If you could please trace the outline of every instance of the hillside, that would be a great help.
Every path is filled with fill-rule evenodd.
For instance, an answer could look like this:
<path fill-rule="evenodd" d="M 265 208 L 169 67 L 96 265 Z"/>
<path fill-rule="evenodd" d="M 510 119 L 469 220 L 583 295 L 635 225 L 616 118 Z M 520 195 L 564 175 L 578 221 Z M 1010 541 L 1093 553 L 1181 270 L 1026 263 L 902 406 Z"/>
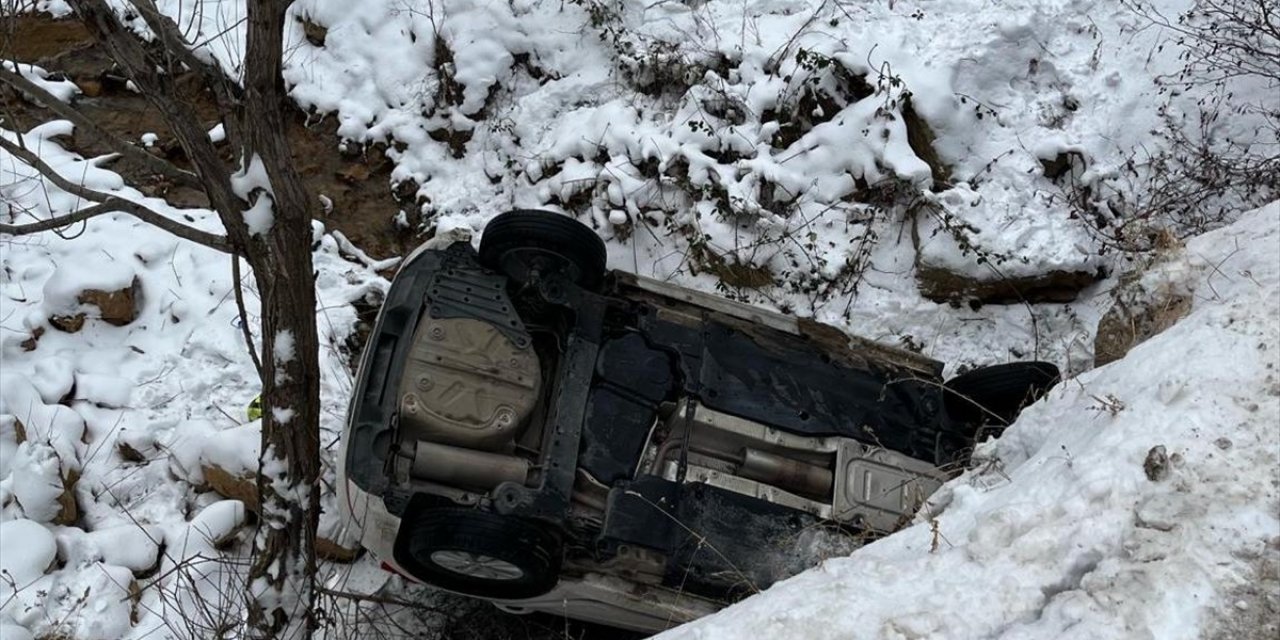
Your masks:
<path fill-rule="evenodd" d="M 333 518 L 333 460 L 352 386 L 351 365 L 400 255 L 423 241 L 478 240 L 487 219 L 514 207 L 554 209 L 588 223 L 607 243 L 610 266 L 829 323 L 849 333 L 916 350 L 947 363 L 949 376 L 974 366 L 1037 358 L 1057 363 L 1068 377 L 1001 437 L 980 445 L 970 468 L 936 494 L 912 526 L 663 637 L 1104 638 L 1274 637 L 1280 588 L 1280 174 L 1274 75 L 1223 76 L 1178 44 L 1186 0 L 974 1 L 693 0 L 634 3 L 605 1 L 303 0 L 293 5 L 284 76 L 297 109 L 289 134 L 318 203 L 312 241 L 319 303 L 324 508 L 320 533 L 345 560 L 355 551 Z M 222 478 L 254 468 L 259 427 L 244 411 L 259 389 L 236 304 L 231 259 L 123 215 L 106 215 L 56 235 L 0 237 L 0 558 L 0 638 L 178 638 L 231 616 L 248 535 L 244 499 Z M 62 174 L 214 233 L 222 227 L 199 197 L 166 188 L 80 142 L 69 124 L 10 90 L 0 136 L 21 141 Z M 41 35 L 11 69 L 70 102 L 92 109 L 142 146 L 167 154 L 169 134 L 91 44 Z M 325 584 L 336 591 L 428 603 L 429 612 L 369 602 L 332 605 L 368 627 L 333 626 L 331 637 L 460 635 L 458 603 L 412 589 L 363 558 L 323 565 Z M 225 70 L 243 61 L 243 8 L 232 2 L 158 2 Z M 28 222 L 75 209 L 79 200 L 0 151 L 0 222 Z M 19 25 L 67 24 L 63 2 L 40 0 Z M 257 339 L 258 299 L 244 272 L 249 340 Z"/>

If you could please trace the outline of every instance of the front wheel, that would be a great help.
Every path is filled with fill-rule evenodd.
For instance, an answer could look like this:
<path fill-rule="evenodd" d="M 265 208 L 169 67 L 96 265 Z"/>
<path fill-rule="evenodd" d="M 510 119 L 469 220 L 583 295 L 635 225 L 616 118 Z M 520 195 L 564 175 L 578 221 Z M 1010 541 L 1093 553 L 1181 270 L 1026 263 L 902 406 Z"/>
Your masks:
<path fill-rule="evenodd" d="M 983 425 L 1005 426 L 1012 422 L 1023 408 L 1042 397 L 1060 378 L 1059 369 L 1051 363 L 1030 361 L 1010 363 L 979 368 L 957 376 L 946 383 L 945 403 L 948 415 L 955 422 L 974 429 Z"/>
<path fill-rule="evenodd" d="M 604 243 L 594 231 L 571 217 L 540 210 L 514 210 L 496 216 L 486 226 L 480 243 L 479 256 L 482 263 L 491 268 L 502 272 L 520 284 L 526 282 L 537 272 L 558 271 L 583 288 L 594 291 L 599 289 L 606 272 L 607 253 Z"/>
<path fill-rule="evenodd" d="M 461 508 L 434 508 L 424 510 L 404 521 L 395 546 L 396 560 L 412 573 L 426 581 L 444 589 L 467 595 L 495 599 L 525 599 L 545 594 L 556 585 L 562 558 L 562 547 L 558 537 L 541 524 L 519 518 Z"/>

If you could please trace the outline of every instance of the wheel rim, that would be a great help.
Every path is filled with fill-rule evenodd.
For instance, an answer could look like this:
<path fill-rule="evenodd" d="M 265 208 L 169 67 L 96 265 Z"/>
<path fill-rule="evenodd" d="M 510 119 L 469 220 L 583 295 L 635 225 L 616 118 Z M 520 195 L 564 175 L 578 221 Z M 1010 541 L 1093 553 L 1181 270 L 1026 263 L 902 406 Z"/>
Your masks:
<path fill-rule="evenodd" d="M 442 568 L 455 573 L 475 578 L 501 581 L 516 580 L 521 578 L 526 574 L 521 568 L 509 562 L 486 555 L 457 550 L 440 550 L 432 553 L 430 557 L 433 562 Z"/>
<path fill-rule="evenodd" d="M 531 273 L 536 270 L 561 269 L 570 280 L 577 282 L 581 282 L 583 278 L 582 270 L 573 260 L 569 259 L 557 252 L 537 247 L 520 247 L 508 250 L 502 256 L 501 260 L 504 270 L 509 274 L 522 281 L 527 281 Z"/>

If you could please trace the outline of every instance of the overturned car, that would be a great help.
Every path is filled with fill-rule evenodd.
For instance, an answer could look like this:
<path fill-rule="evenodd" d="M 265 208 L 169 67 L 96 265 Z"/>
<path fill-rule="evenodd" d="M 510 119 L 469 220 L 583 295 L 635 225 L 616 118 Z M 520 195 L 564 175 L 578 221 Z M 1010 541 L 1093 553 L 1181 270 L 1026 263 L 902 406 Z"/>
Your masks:
<path fill-rule="evenodd" d="M 476 252 L 468 243 L 414 252 L 395 276 L 360 366 L 340 455 L 340 500 L 344 519 L 383 568 L 442 589 L 489 600 L 509 611 L 542 611 L 651 632 L 700 616 L 811 566 L 827 553 L 900 527 L 967 454 L 980 428 L 1003 424 L 1057 381 L 1057 369 L 1043 362 L 1010 363 L 979 369 L 943 383 L 942 364 L 918 354 L 855 338 L 817 322 L 785 316 L 635 275 L 605 271 L 605 246 L 594 232 L 567 216 L 519 209 L 492 219 Z"/>

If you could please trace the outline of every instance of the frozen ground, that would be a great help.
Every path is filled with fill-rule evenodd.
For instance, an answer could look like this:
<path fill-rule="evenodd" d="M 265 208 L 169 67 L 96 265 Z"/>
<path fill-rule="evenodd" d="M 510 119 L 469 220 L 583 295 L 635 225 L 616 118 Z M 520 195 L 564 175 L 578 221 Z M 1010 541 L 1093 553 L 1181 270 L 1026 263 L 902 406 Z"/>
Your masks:
<path fill-rule="evenodd" d="M 1280 202 L 1250 213 L 1233 226 L 1199 238 L 1155 268 L 1149 276 L 1170 289 L 1189 292 L 1196 300 L 1189 316 L 1118 361 L 1065 382 L 1023 414 L 1001 439 L 987 443 L 977 454 L 978 467 L 943 487 L 916 525 L 788 581 L 724 611 L 662 636 L 674 639 L 769 637 L 840 638 L 1201 638 L 1267 601 L 1239 599 L 1235 591 L 1269 584 L 1272 590 L 1280 551 L 1280 316 L 1280 207 Z M 1167 459 L 1159 464 L 1150 453 L 1159 446 Z M 1270 601 L 1271 633 L 1275 633 L 1275 600 Z M 1243 632 L 1266 637 L 1263 627 Z"/>
<path fill-rule="evenodd" d="M 724 613 L 672 633 L 679 637 L 1201 637 L 1266 604 L 1249 585 L 1276 585 L 1280 327 L 1280 210 L 1274 204 L 1168 254 L 1145 276 L 1195 296 L 1191 315 L 1120 362 L 1091 371 L 1093 335 L 1115 278 L 1088 287 L 1074 303 L 970 307 L 930 303 L 915 288 L 917 261 L 990 278 L 995 267 L 977 263 L 938 225 L 965 223 L 1004 276 L 1058 269 L 1121 272 L 1130 267 L 1064 208 L 1039 161 L 1071 149 L 1091 158 L 1090 180 L 1107 180 L 1159 124 L 1155 75 L 1176 70 L 1175 51 L 1157 49 L 1163 35 L 1112 0 L 822 3 L 802 0 L 629 3 L 624 12 L 594 1 L 508 3 L 302 0 L 293 11 L 326 30 L 318 44 L 295 27 L 285 73 L 298 103 L 339 124 L 340 145 L 389 144 L 397 180 L 418 191 L 421 209 L 385 213 L 454 237 L 475 236 L 488 218 L 515 205 L 569 209 L 608 239 L 611 265 L 714 291 L 719 282 L 689 246 L 692 237 L 717 256 L 766 269 L 779 283 L 762 289 L 722 287 L 724 293 L 819 318 L 866 337 L 918 347 L 956 368 L 1035 357 L 1056 362 L 1073 376 L 980 454 L 980 466 L 948 485 L 917 526 L 782 584 Z M 0 565 L 0 637 L 143 638 L 177 634 L 174 616 L 196 617 L 200 596 L 215 606 L 235 575 L 204 558 L 237 556 L 213 546 L 245 518 L 241 503 L 196 491 L 206 461 L 233 469 L 253 464 L 254 432 L 243 408 L 258 391 L 235 314 L 228 259 L 121 216 L 106 216 L 72 237 L 0 238 Z M 333 452 L 350 384 L 344 345 L 356 322 L 354 302 L 387 286 L 366 261 L 346 259 L 343 239 L 316 230 L 325 444 Z M 141 316 L 121 328 L 90 319 L 77 334 L 52 329 L 48 316 L 75 310 L 78 289 L 119 286 L 137 276 L 142 290 Z M 46 216 L 75 206 L 75 201 L 0 154 L 0 217 Z M 235 3 L 160 3 L 210 40 L 211 53 L 232 68 L 241 56 Z M 50 164 L 96 188 L 141 199 L 117 174 L 62 149 L 63 122 L 22 133 Z M 936 135 L 933 146 L 950 173 L 943 179 L 909 146 L 902 123 L 905 93 Z M 386 577 L 363 561 L 333 577 L 345 590 L 378 589 Z M 1167 478 L 1148 480 L 1143 461 L 1156 445 L 1169 457 Z M 71 475 L 79 514 L 70 525 L 56 525 Z M 214 215 L 150 205 L 217 231 Z M 853 195 L 861 185 L 892 186 L 880 202 Z M 908 216 L 916 197 L 928 200 L 937 216 Z M 831 101 L 801 101 L 815 87 L 831 90 Z M 49 82 L 59 95 L 74 95 L 70 82 Z M 805 130 L 779 133 L 780 125 L 804 120 Z M 1195 102 L 1193 93 L 1171 103 L 1175 112 Z M 852 76 L 864 76 L 872 95 L 861 95 Z M 1169 15 L 1187 3 L 1160 0 Z"/>

